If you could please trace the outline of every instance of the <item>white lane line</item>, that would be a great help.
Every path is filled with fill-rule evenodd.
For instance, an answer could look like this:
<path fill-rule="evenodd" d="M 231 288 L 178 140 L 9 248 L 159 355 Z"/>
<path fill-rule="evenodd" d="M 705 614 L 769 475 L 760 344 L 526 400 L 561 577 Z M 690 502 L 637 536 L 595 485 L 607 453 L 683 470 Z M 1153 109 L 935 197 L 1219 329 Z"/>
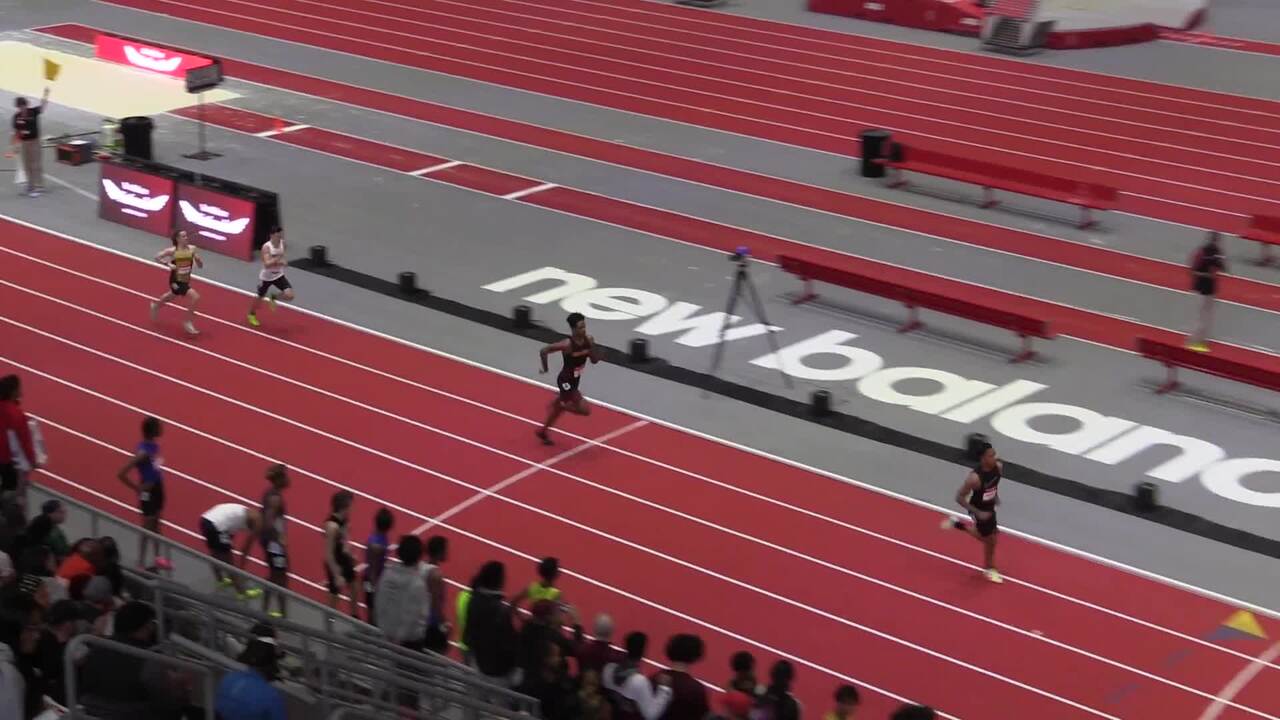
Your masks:
<path fill-rule="evenodd" d="M 452 438 L 522 463 L 530 463 L 527 467 L 492 487 L 478 492 L 415 530 L 413 535 L 419 535 L 441 521 L 541 470 L 547 470 L 576 482 L 710 529 L 883 588 L 967 617 L 1082 656 L 1171 686 L 1187 692 L 1210 697 L 1198 690 L 1055 639 L 1047 637 L 909 589 L 874 576 L 868 575 L 793 549 L 622 491 L 552 467 L 557 463 L 592 446 L 608 446 L 607 442 L 649 423 L 642 420 L 572 448 L 542 463 L 536 463 L 508 452 L 333 393 L 205 349 L 196 347 L 148 329 L 138 327 L 64 300 L 0 280 L 1 284 L 172 344 L 188 348 L 234 366 L 265 375 L 274 379 L 428 431 Z M 36 329 L 41 334 L 83 349 L 79 344 Z M 5 318 L 0 320 L 27 328 L 19 322 Z M 114 360 L 135 367 L 118 357 Z M 315 432 L 314 427 L 298 425 Z"/>
<path fill-rule="evenodd" d="M 422 176 L 442 170 L 454 167 L 463 164 L 462 161 L 448 161 L 436 165 L 409 172 L 408 174 L 416 176 Z"/>
<path fill-rule="evenodd" d="M 817 512 L 756 493 L 617 447 L 605 445 L 615 452 L 797 513 L 959 566 L 973 569 L 977 567 L 963 561 Z M 933 511 L 948 512 L 943 508 L 845 477 L 605 403 L 604 407 L 728 447 Z M 1006 531 L 1047 547 L 1238 607 L 1243 607 L 1276 618 L 1271 610 L 1050 541 L 1011 528 Z M 1252 656 L 1051 589 L 1007 576 L 1009 581 L 1060 599 L 1217 651 L 1252 660 Z M 358 369 L 532 425 L 540 423 L 510 412 L 280 338 L 253 333 L 261 337 Z M 542 387 L 539 382 L 365 328 L 294 305 L 294 310 L 419 351 L 425 352 L 527 384 Z M 8 248 L 0 247 L 4 251 L 141 298 L 147 296 L 143 293 L 30 256 Z M 8 218 L 14 222 L 144 264 L 150 264 L 144 260 L 110 248 L 104 248 L 71 236 L 41 229 L 24 221 Z M 240 324 L 203 314 L 203 318 L 243 332 L 252 332 Z M 244 295 L 249 292 L 222 283 L 201 279 L 210 284 Z M 590 438 L 566 433 L 584 442 Z"/>
<path fill-rule="evenodd" d="M 474 495 L 446 510 L 412 531 L 412 535 L 421 535 L 432 527 L 470 507 L 486 498 L 497 494 L 539 471 L 551 469 L 554 465 L 582 452 L 587 449 L 601 445 L 633 430 L 648 425 L 648 421 L 640 420 L 562 452 L 542 463 L 532 465 L 485 490 Z"/>
<path fill-rule="evenodd" d="M 899 702 L 913 702 L 906 698 L 872 684 L 775 647 L 656 602 L 621 588 L 567 569 L 562 571 L 564 575 L 649 608 L 665 613 L 708 630 L 840 680 L 864 687 Z M 141 415 L 153 416 L 168 425 L 268 463 L 279 462 L 276 459 L 174 420 L 157 411 L 143 409 L 0 355 L 0 360 L 24 371 Z M 356 487 L 350 487 L 296 465 L 290 465 L 290 470 L 336 489 L 347 490 L 359 497 L 411 517 L 427 522 L 430 518 L 403 506 L 368 493 Z M 531 562 L 538 562 L 541 558 L 502 544 L 488 538 L 442 522 L 440 527 L 461 536 Z M 447 479 L 459 484 L 466 484 L 422 467 L 421 472 Z M 939 713 L 943 718 L 958 720 L 955 716 Z M 501 498 L 505 501 L 520 505 L 506 498 Z M 538 513 L 550 516 L 544 510 Z"/>
<path fill-rule="evenodd" d="M 255 137 L 264 138 L 268 138 L 304 129 L 310 128 L 311 126 L 303 124 L 298 124 L 285 127 L 256 133 L 252 133 Z"/>
<path fill-rule="evenodd" d="M 1223 689 L 1218 695 L 1214 702 L 1209 705 L 1201 715 L 1199 720 L 1216 720 L 1229 705 L 1234 706 L 1233 699 L 1240 692 L 1266 667 L 1280 655 L 1280 643 L 1279 641 L 1261 654 L 1252 662 L 1244 667 Z"/>
<path fill-rule="evenodd" d="M 501 196 L 504 199 L 513 200 L 517 199 L 553 188 L 558 186 L 552 183 L 546 183 L 527 188 Z"/>

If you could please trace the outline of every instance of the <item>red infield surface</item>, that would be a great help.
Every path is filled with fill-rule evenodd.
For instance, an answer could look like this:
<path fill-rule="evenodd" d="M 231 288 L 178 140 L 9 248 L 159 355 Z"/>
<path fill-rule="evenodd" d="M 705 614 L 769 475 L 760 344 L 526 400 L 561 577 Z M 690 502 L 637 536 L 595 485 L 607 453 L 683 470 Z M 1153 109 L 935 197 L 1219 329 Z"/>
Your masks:
<path fill-rule="evenodd" d="M 939 510 L 610 407 L 567 423 L 556 447 L 544 448 L 532 437 L 551 389 L 292 308 L 265 315 L 262 331 L 243 325 L 249 295 L 202 281 L 201 337 L 185 338 L 177 308 L 165 308 L 155 326 L 147 318 L 147 299 L 165 288 L 164 269 L 11 221 L 0 223 L 0 371 L 21 373 L 28 410 L 43 421 L 52 460 L 41 481 L 117 513 L 130 514 L 133 501 L 112 475 L 134 444 L 143 414 L 162 417 L 170 502 L 168 533 L 196 547 L 198 514 L 216 503 L 259 496 L 264 466 L 278 460 L 293 468 L 291 543 L 296 584 L 314 595 L 322 575 L 318 532 L 331 492 L 344 487 L 357 493 L 353 530 L 360 536 L 383 504 L 397 511 L 397 532 L 446 533 L 454 542 L 449 574 L 463 580 L 485 559 L 506 560 L 518 582 L 542 555 L 557 554 L 566 568 L 565 595 L 586 615 L 608 609 L 623 629 L 643 628 L 659 639 L 680 630 L 700 633 L 708 643 L 708 656 L 696 669 L 705 682 L 722 682 L 729 654 L 743 648 L 797 662 L 802 700 L 817 713 L 842 680 L 864 687 L 868 717 L 884 717 L 901 699 L 930 703 L 952 718 L 1275 718 L 1280 715 L 1280 620 L 1218 598 L 1091 560 L 1016 533 L 1006 533 L 1000 550 L 1007 583 L 993 586 L 978 575 L 976 543 L 957 532 L 938 530 Z"/>
<path fill-rule="evenodd" d="M 1231 232 L 1251 213 L 1279 214 L 1280 103 L 1032 64 L 728 15 L 714 15 L 642 0 L 374 0 L 356 5 L 333 0 L 110 0 L 113 4 L 601 106 L 847 156 L 857 152 L 856 133 L 868 127 L 890 128 L 907 140 L 963 153 L 999 156 L 1000 161 L 1056 174 L 1106 182 L 1123 190 L 1123 210 Z"/>

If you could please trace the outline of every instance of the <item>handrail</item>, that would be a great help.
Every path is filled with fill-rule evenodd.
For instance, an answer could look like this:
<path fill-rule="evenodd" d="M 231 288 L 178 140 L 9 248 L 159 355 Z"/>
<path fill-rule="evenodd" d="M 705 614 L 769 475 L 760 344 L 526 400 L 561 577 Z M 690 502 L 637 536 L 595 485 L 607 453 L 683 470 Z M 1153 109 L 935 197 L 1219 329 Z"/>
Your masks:
<path fill-rule="evenodd" d="M 155 661 L 168 665 L 199 673 L 203 676 L 205 693 L 203 705 L 205 720 L 215 720 L 215 710 L 214 671 L 209 665 L 170 656 L 157 652 L 140 648 L 120 642 L 83 633 L 71 639 L 66 648 L 64 656 L 64 666 L 67 705 L 74 713 L 79 706 L 77 699 L 78 681 L 77 677 L 76 658 L 80 656 L 79 650 L 87 646 L 90 652 L 96 647 L 141 659 Z"/>
<path fill-rule="evenodd" d="M 165 536 L 151 532 L 103 511 L 89 504 L 44 486 L 31 484 L 27 492 L 42 493 L 60 501 L 88 515 L 90 520 L 91 536 L 101 537 L 101 526 L 104 521 L 123 527 L 131 532 L 159 543 L 164 557 L 169 560 L 175 551 L 183 555 L 191 556 L 196 561 L 253 584 L 269 583 L 258 575 L 218 560 Z M 342 613 L 290 589 L 268 584 L 264 591 L 284 594 L 291 605 L 298 604 L 321 615 L 327 628 L 332 629 L 339 622 L 358 626 L 368 633 L 381 634 L 378 629 L 358 619 Z"/>

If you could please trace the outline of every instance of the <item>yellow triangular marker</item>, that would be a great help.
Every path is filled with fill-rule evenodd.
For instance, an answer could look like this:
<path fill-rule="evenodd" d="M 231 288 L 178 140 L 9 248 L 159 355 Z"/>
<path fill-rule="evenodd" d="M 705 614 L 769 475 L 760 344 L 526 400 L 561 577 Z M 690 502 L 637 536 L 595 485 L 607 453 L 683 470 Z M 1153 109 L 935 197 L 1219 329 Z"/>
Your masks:
<path fill-rule="evenodd" d="M 1244 610 L 1238 610 L 1229 617 L 1223 624 L 1224 626 L 1245 634 L 1261 639 L 1266 639 L 1267 635 L 1253 614 Z"/>
<path fill-rule="evenodd" d="M 44 59 L 44 76 L 46 80 L 51 82 L 56 81 L 62 67 L 60 64 L 48 59 Z"/>

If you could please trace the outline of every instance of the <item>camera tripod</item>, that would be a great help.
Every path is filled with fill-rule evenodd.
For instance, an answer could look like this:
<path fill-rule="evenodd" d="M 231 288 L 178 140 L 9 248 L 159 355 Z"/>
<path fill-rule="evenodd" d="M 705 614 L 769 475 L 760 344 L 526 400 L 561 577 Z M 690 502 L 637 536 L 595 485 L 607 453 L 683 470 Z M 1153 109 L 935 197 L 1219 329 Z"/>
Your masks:
<path fill-rule="evenodd" d="M 729 257 L 736 264 L 736 268 L 718 341 L 714 352 L 710 371 L 712 375 L 717 374 L 721 364 L 727 333 L 739 300 L 746 296 L 752 307 L 757 322 L 765 327 L 771 345 L 784 383 L 788 389 L 793 387 L 790 377 L 785 371 L 779 345 L 775 337 L 776 328 L 768 321 L 759 294 L 749 274 L 749 253 L 744 247 Z"/>

